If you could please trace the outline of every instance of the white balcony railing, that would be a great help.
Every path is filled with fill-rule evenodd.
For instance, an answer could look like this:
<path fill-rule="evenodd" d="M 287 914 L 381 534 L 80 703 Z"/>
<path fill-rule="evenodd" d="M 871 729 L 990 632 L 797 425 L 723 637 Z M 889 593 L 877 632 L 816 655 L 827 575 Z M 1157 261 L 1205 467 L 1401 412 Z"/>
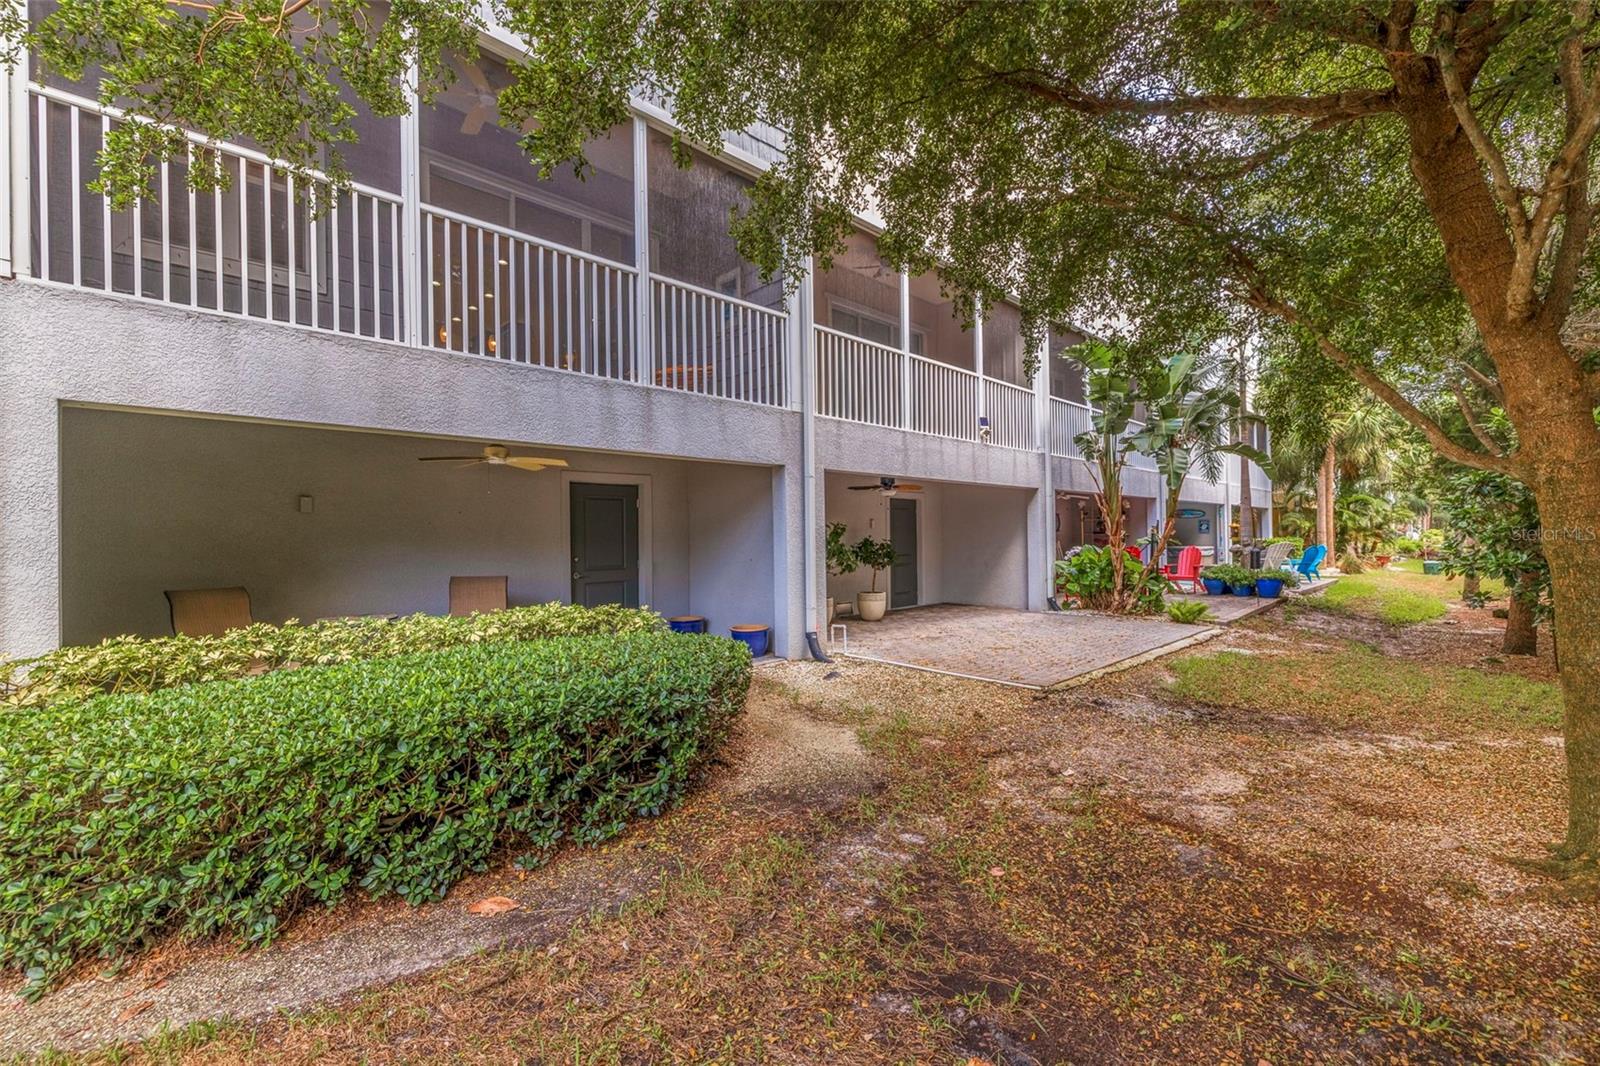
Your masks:
<path fill-rule="evenodd" d="M 574 250 L 538 242 L 522 234 L 433 207 L 423 207 L 423 255 L 428 284 L 424 313 L 426 341 L 434 347 L 628 381 L 641 381 L 635 330 L 636 270 Z"/>
<path fill-rule="evenodd" d="M 824 327 L 815 326 L 818 385 L 818 414 L 826 417 L 973 442 L 982 440 L 980 410 L 986 410 L 990 428 L 989 442 L 1000 446 L 1029 450 L 1037 448 L 1032 390 L 981 376 L 973 372 Z"/>
<path fill-rule="evenodd" d="M 1037 448 L 1034 408 L 1035 395 L 1031 389 L 994 379 L 985 379 L 986 401 L 986 414 L 989 420 L 991 443 L 1005 447 L 1029 450 Z"/>
<path fill-rule="evenodd" d="M 817 414 L 870 425 L 898 428 L 903 426 L 902 377 L 904 352 L 818 325 L 815 329 L 818 376 Z"/>
<path fill-rule="evenodd" d="M 651 330 L 643 336 L 637 269 L 431 205 L 412 205 L 421 223 L 416 234 L 407 233 L 407 206 L 400 196 L 357 183 L 335 197 L 326 182 L 297 183 L 285 168 L 259 153 L 191 135 L 188 158 L 158 165 L 153 196 L 121 211 L 85 187 L 99 176 L 95 158 L 108 132 L 127 119 L 119 112 L 54 88 L 30 85 L 32 275 L 40 279 L 203 310 L 391 341 L 413 341 L 438 349 L 780 407 L 787 405 L 787 314 L 657 275 L 650 278 Z M 187 185 L 190 166 L 219 167 L 225 179 L 215 192 L 197 193 Z M 419 322 L 410 327 L 403 316 L 410 284 L 420 289 Z M 408 247 L 414 247 L 422 268 L 414 281 L 404 275 Z"/>
<path fill-rule="evenodd" d="M 109 132 L 126 119 L 118 111 L 54 88 L 30 86 L 31 222 L 35 240 L 33 276 L 46 280 L 198 309 L 389 340 L 403 337 L 402 211 L 400 198 L 358 183 L 333 199 L 325 184 L 301 185 L 264 155 L 233 145 L 215 146 L 191 135 L 186 158 L 158 165 L 153 197 L 121 210 L 85 187 L 99 176 L 96 156 Z M 187 182 L 191 167 L 217 167 L 225 178 L 212 192 L 195 192 Z"/>
<path fill-rule="evenodd" d="M 973 372 L 919 356 L 910 356 L 908 392 L 911 410 L 909 428 L 917 432 L 970 441 L 979 441 L 978 401 L 981 378 Z"/>
<path fill-rule="evenodd" d="M 787 315 L 753 303 L 654 275 L 651 279 L 651 364 L 648 382 L 660 386 L 776 406 L 786 406 Z"/>
<path fill-rule="evenodd" d="M 1090 407 L 1071 401 L 1051 398 L 1050 446 L 1052 455 L 1063 458 L 1081 459 L 1082 455 L 1075 438 L 1092 429 L 1091 412 Z"/>

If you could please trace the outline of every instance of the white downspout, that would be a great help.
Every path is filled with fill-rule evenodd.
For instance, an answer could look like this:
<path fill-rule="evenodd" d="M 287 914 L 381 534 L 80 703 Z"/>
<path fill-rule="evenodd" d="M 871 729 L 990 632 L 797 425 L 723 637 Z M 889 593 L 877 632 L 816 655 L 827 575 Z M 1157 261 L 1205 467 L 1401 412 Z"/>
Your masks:
<path fill-rule="evenodd" d="M 825 658 L 819 644 L 818 563 L 819 544 L 818 527 L 822 517 L 817 512 L 818 490 L 815 425 L 816 403 L 816 366 L 810 312 L 813 307 L 813 278 L 808 266 L 788 301 L 792 340 L 798 357 L 798 395 L 801 424 L 802 525 L 805 630 L 808 648 L 814 658 Z"/>

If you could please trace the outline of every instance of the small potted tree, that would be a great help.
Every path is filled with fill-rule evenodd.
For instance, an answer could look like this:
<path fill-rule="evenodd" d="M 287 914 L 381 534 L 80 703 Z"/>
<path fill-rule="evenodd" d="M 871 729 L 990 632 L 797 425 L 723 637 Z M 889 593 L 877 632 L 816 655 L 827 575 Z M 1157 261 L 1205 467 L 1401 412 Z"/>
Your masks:
<path fill-rule="evenodd" d="M 842 522 L 829 523 L 826 530 L 825 553 L 827 572 L 834 577 L 853 573 L 857 568 L 858 563 L 852 548 L 845 541 L 847 526 Z M 826 624 L 831 624 L 835 617 L 835 601 L 830 595 L 826 600 Z"/>
<path fill-rule="evenodd" d="M 890 541 L 873 539 L 869 536 L 861 539 L 851 549 L 856 565 L 870 569 L 872 576 L 869 590 L 856 593 L 856 612 L 863 621 L 877 621 L 884 617 L 887 607 L 888 591 L 878 591 L 876 587 L 879 572 L 892 566 L 895 560 L 895 551 Z"/>

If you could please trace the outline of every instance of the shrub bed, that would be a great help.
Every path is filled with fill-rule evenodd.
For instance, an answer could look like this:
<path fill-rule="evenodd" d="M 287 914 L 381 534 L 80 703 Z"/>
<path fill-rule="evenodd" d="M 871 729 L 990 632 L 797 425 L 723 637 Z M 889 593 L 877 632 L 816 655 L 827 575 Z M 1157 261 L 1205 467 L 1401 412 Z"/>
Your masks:
<path fill-rule="evenodd" d="M 549 637 L 648 631 L 664 628 L 660 617 L 651 611 L 613 606 L 586 608 L 557 602 L 463 617 L 441 617 L 419 614 L 391 621 L 370 618 L 276 625 L 260 623 L 215 636 L 145 638 L 126 636 L 109 639 L 97 645 L 63 648 L 35 658 L 0 661 L 0 702 L 21 706 L 43 706 L 60 699 L 81 699 L 97 693 L 148 692 L 179 685 L 243 677 L 292 665 L 330 665 L 492 642 L 522 641 Z"/>
<path fill-rule="evenodd" d="M 564 839 L 590 845 L 620 832 L 629 816 L 656 814 L 675 799 L 725 736 L 748 691 L 751 661 L 746 646 L 726 639 L 655 632 L 497 644 L 175 688 L 146 695 L 109 695 L 0 714 L 0 966 L 22 969 L 35 995 L 80 959 L 117 956 L 169 931 L 192 937 L 231 933 L 250 943 L 271 940 L 287 915 L 312 904 L 331 905 L 357 886 L 372 896 L 394 893 L 413 903 L 437 899 L 466 872 L 482 868 L 498 841 L 527 847 L 536 861 Z"/>

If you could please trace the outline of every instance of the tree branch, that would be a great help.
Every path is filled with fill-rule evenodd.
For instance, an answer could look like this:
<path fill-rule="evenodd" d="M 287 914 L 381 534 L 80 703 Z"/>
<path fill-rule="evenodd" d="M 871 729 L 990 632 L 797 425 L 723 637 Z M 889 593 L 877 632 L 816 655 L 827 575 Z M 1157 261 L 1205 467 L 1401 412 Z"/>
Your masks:
<path fill-rule="evenodd" d="M 1462 362 L 1458 364 L 1465 375 L 1488 394 L 1498 405 L 1503 406 L 1505 401 L 1503 389 L 1497 381 L 1466 362 Z"/>
<path fill-rule="evenodd" d="M 1248 291 L 1245 298 L 1253 306 L 1309 333 L 1324 356 L 1344 370 L 1424 435 L 1440 455 L 1465 466 L 1520 478 L 1520 466 L 1513 457 L 1474 451 L 1459 444 L 1437 424 L 1388 383 L 1370 367 L 1343 350 L 1293 306 L 1273 296 L 1256 279 L 1247 281 Z"/>
<path fill-rule="evenodd" d="M 1098 116 L 1117 114 L 1164 116 L 1199 114 L 1217 114 L 1244 117 L 1272 116 L 1348 120 L 1396 110 L 1398 95 L 1394 89 L 1357 89 L 1317 96 L 1282 95 L 1246 96 L 1208 94 L 1147 98 L 1105 96 L 1088 93 L 1071 84 L 1059 82 L 1040 70 L 1024 68 L 1012 70 L 987 70 L 985 75 L 994 81 L 1080 113 Z"/>
<path fill-rule="evenodd" d="M 1488 453 L 1496 457 L 1505 457 L 1505 451 L 1480 423 L 1470 405 L 1464 391 L 1459 384 L 1452 383 L 1451 389 L 1457 401 L 1458 406 L 1472 434 Z"/>
<path fill-rule="evenodd" d="M 1479 157 L 1488 168 L 1494 189 L 1511 223 L 1512 235 L 1520 261 L 1529 236 L 1529 220 L 1520 195 L 1512 179 L 1503 155 L 1479 123 L 1456 61 L 1456 43 L 1451 33 L 1442 37 L 1436 54 L 1449 101 L 1462 128 Z"/>
<path fill-rule="evenodd" d="M 1564 191 L 1566 222 L 1555 254 L 1543 313 L 1547 321 L 1559 324 L 1567 318 L 1580 273 L 1593 222 L 1594 204 L 1589 195 L 1589 165 L 1586 151 L 1579 157 Z M 1574 5 L 1575 31 L 1564 40 L 1558 52 L 1558 72 L 1566 107 L 1566 136 L 1570 139 L 1578 132 L 1579 118 L 1584 106 L 1582 66 L 1584 48 L 1583 41 L 1593 16 L 1592 5 L 1586 2 Z"/>
<path fill-rule="evenodd" d="M 1574 190 L 1568 185 L 1587 172 L 1587 154 L 1600 128 L 1600 67 L 1585 84 L 1581 68 L 1582 50 L 1587 27 L 1592 20 L 1592 11 L 1586 2 L 1575 5 L 1574 26 L 1559 49 L 1558 74 L 1567 104 L 1567 136 L 1562 148 L 1547 171 L 1536 210 L 1529 222 L 1526 250 L 1519 248 L 1506 301 L 1513 316 L 1526 317 L 1532 313 L 1538 265 L 1557 216 L 1567 208 Z M 1582 245 L 1569 246 L 1564 237 L 1557 261 L 1582 256 Z M 1579 224 L 1587 237 L 1587 182 L 1578 194 L 1584 198 L 1584 212 Z M 1568 272 L 1576 279 L 1576 263 L 1562 269 L 1564 283 Z"/>

